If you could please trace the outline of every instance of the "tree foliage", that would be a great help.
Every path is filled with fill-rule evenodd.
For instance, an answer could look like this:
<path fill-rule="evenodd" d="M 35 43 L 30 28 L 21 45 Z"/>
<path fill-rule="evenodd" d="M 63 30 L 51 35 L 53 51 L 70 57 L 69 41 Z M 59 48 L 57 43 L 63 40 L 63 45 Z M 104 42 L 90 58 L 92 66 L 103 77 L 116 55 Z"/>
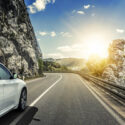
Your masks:
<path fill-rule="evenodd" d="M 65 66 L 60 65 L 59 63 L 48 61 L 43 61 L 43 70 L 46 71 L 68 71 L 68 68 Z"/>
<path fill-rule="evenodd" d="M 86 64 L 89 70 L 89 72 L 93 75 L 97 76 L 101 76 L 105 68 L 109 63 L 109 61 L 105 58 L 103 59 L 97 56 L 91 56 L 88 60 Z"/>
<path fill-rule="evenodd" d="M 43 60 L 41 58 L 39 60 L 38 58 L 38 63 L 39 69 L 38 71 L 40 76 L 41 75 L 43 74 L 43 66 L 44 68 L 43 64 Z"/>

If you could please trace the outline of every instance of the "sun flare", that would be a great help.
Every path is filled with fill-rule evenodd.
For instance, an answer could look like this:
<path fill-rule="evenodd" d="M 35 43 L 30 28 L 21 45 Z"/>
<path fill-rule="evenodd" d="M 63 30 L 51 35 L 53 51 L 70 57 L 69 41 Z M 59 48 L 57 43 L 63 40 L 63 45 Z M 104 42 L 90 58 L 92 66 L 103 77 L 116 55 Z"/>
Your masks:
<path fill-rule="evenodd" d="M 88 58 L 93 55 L 97 55 L 102 58 L 106 58 L 108 55 L 108 44 L 107 46 L 105 39 L 100 35 L 97 34 L 89 36 L 84 40 L 86 44 L 86 54 L 87 58 Z"/>
<path fill-rule="evenodd" d="M 97 55 L 101 57 L 107 57 L 107 53 L 105 49 L 105 46 L 104 46 L 98 42 L 94 41 L 93 42 L 93 43 L 89 45 L 88 46 L 88 50 L 89 56 L 95 54 L 93 55 Z"/>

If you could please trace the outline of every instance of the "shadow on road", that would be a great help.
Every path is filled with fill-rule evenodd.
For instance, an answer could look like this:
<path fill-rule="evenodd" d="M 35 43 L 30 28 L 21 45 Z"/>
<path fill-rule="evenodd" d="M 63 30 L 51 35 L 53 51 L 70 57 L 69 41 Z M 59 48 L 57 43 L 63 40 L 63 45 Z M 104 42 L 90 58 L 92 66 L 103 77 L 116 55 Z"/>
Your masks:
<path fill-rule="evenodd" d="M 24 114 L 18 122 L 17 125 L 28 125 L 32 120 L 34 116 L 38 110 L 38 108 L 34 107 L 27 107 L 28 109 L 29 110 L 25 112 L 27 113 L 23 112 Z M 10 112 L 4 116 L 0 118 L 0 125 L 8 125 L 13 122 L 16 118 L 18 118 L 21 114 L 19 111 L 15 110 Z"/>

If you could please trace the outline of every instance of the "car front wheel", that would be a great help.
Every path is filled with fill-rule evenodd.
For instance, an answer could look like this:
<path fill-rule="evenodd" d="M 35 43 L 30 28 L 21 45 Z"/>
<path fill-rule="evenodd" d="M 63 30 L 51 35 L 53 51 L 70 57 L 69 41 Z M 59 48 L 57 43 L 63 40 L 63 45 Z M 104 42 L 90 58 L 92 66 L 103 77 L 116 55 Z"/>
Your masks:
<path fill-rule="evenodd" d="M 26 89 L 23 89 L 21 93 L 19 104 L 18 108 L 20 111 L 24 111 L 26 109 L 27 99 L 27 93 Z"/>

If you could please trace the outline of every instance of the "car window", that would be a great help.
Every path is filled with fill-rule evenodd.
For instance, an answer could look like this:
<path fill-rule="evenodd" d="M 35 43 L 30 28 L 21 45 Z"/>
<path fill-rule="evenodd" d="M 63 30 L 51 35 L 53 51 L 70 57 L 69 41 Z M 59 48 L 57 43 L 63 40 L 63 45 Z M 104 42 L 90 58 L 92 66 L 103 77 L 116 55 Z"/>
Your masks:
<path fill-rule="evenodd" d="M 10 79 L 11 78 L 11 74 L 9 72 L 4 66 L 0 65 L 0 79 L 3 80 Z"/>

